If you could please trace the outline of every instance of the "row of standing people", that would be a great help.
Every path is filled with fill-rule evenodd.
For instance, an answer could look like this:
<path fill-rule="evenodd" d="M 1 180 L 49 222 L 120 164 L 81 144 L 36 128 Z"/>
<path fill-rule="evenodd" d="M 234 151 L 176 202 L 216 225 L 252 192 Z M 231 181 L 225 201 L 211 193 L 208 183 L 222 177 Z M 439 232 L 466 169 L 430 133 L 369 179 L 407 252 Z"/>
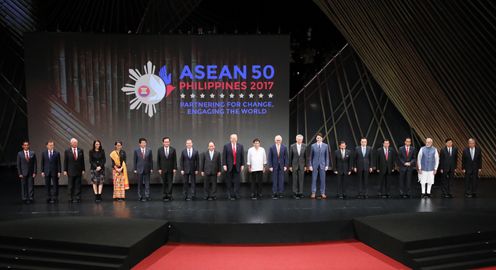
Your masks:
<path fill-rule="evenodd" d="M 259 140 L 254 138 L 252 147 L 248 150 L 246 163 L 251 181 L 252 200 L 262 197 L 262 184 L 263 174 L 267 169 L 271 172 L 272 182 L 272 199 L 278 199 L 284 195 L 284 181 L 286 170 L 291 172 L 293 197 L 298 199 L 303 197 L 304 174 L 308 171 L 312 173 L 311 198 L 326 199 L 326 171 L 331 169 L 337 176 L 337 196 L 342 199 L 346 198 L 347 177 L 353 173 L 358 174 L 358 198 L 368 198 L 368 176 L 375 171 L 380 175 L 380 188 L 379 195 L 384 198 L 389 198 L 392 173 L 399 167 L 399 176 L 400 197 L 405 198 L 410 197 L 410 188 L 413 171 L 418 170 L 423 197 L 429 197 L 435 174 L 439 170 L 441 174 L 443 198 L 453 197 L 450 188 L 457 166 L 457 149 L 450 138 L 446 140 L 446 146 L 439 152 L 432 145 L 432 139 L 426 138 L 426 146 L 422 147 L 418 154 L 409 137 L 405 141 L 405 145 L 399 148 L 398 154 L 389 144 L 389 140 L 384 140 L 382 147 L 374 151 L 367 143 L 367 139 L 363 137 L 354 151 L 347 149 L 345 142 L 340 142 L 331 159 L 329 146 L 323 142 L 322 134 L 317 134 L 315 143 L 308 147 L 304 144 L 302 135 L 297 135 L 295 143 L 288 148 L 282 142 L 282 136 L 276 136 L 274 145 L 270 147 L 267 155 Z M 188 139 L 179 159 L 180 171 L 183 181 L 183 199 L 190 200 L 196 198 L 196 177 L 199 173 L 204 179 L 204 198 L 210 200 L 216 199 L 217 178 L 224 172 L 226 182 L 228 199 L 233 200 L 239 199 L 240 174 L 244 171 L 245 162 L 243 145 L 237 143 L 237 134 L 231 134 L 229 143 L 224 145 L 222 153 L 215 151 L 215 142 L 209 142 L 207 151 L 201 154 L 193 146 L 192 140 Z M 58 181 L 62 172 L 68 179 L 68 194 L 71 202 L 80 202 L 82 177 L 85 171 L 84 156 L 83 150 L 79 148 L 77 139 L 70 140 L 71 147 L 65 150 L 63 168 L 61 162 L 61 154 L 55 150 L 53 141 L 47 142 L 47 150 L 43 151 L 41 162 L 41 174 L 45 181 L 48 197 L 47 202 L 54 203 L 58 197 Z M 151 200 L 149 184 L 153 168 L 152 150 L 147 147 L 147 139 L 139 138 L 139 148 L 134 150 L 133 157 L 134 172 L 137 176 L 139 201 Z M 158 172 L 162 180 L 162 200 L 167 201 L 172 200 L 172 183 L 177 170 L 177 157 L 176 150 L 170 146 L 170 137 L 164 137 L 162 141 L 163 145 L 157 152 L 157 162 Z M 36 154 L 29 149 L 29 141 L 22 144 L 23 150 L 18 153 L 17 161 L 19 177 L 21 181 L 22 200 L 27 203 L 32 203 L 34 196 L 33 180 L 37 172 Z M 468 146 L 464 149 L 462 157 L 462 169 L 465 176 L 465 197 L 476 197 L 478 177 L 482 166 L 481 149 L 475 145 L 475 139 L 469 139 Z M 114 143 L 115 149 L 110 153 L 114 187 L 113 196 L 114 200 L 124 200 L 129 184 L 125 152 L 121 140 Z M 90 175 L 96 202 L 100 201 L 105 174 L 106 155 L 99 140 L 95 140 L 89 153 Z"/>

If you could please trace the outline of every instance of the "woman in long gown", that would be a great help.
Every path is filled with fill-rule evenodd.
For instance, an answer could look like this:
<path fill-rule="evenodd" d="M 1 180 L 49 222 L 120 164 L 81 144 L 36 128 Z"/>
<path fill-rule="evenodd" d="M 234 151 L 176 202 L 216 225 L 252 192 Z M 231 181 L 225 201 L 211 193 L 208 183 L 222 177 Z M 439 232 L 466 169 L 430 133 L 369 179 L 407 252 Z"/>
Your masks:
<path fill-rule="evenodd" d="M 129 190 L 129 184 L 127 171 L 126 160 L 126 154 L 124 150 L 122 150 L 122 141 L 116 141 L 114 145 L 115 146 L 115 150 L 111 152 L 110 156 L 112 160 L 113 176 L 113 186 L 114 184 L 113 196 L 114 200 L 122 201 L 125 200 L 125 190 Z"/>

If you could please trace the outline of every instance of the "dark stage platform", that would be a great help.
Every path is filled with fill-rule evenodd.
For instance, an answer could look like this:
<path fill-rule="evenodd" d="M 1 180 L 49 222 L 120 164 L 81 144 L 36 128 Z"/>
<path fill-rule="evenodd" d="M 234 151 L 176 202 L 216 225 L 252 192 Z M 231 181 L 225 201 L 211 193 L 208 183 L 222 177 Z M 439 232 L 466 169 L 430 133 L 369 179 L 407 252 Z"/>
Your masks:
<path fill-rule="evenodd" d="M 158 248 L 167 242 L 168 226 L 167 221 L 147 219 L 124 219 L 108 217 L 51 217 L 49 218 L 32 218 L 0 222 L 0 268 L 19 269 L 129 269 Z"/>

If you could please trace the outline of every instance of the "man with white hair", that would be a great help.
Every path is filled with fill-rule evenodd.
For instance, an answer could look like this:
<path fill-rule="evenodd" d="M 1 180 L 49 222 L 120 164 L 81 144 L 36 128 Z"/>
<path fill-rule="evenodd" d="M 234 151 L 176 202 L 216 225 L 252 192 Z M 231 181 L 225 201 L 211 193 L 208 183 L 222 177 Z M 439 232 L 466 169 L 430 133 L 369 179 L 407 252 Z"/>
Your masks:
<path fill-rule="evenodd" d="M 426 138 L 425 142 L 425 146 L 421 148 L 418 154 L 418 161 L 417 159 L 419 181 L 421 185 L 422 195 L 423 198 L 431 198 L 431 188 L 434 183 L 434 179 L 439 163 L 439 156 L 438 152 L 436 148 L 432 146 L 433 142 L 431 138 Z"/>
<path fill-rule="evenodd" d="M 84 174 L 85 168 L 84 153 L 82 149 L 78 147 L 78 140 L 74 138 L 71 138 L 70 143 L 70 148 L 65 150 L 64 161 L 64 175 L 68 177 L 68 190 L 69 202 L 75 203 L 79 203 L 81 198 L 81 187 L 82 175 Z"/>
<path fill-rule="evenodd" d="M 299 134 L 296 137 L 296 142 L 290 146 L 289 153 L 289 169 L 292 173 L 292 185 L 293 195 L 295 199 L 299 199 L 303 197 L 304 174 L 307 169 L 306 164 L 307 166 L 307 151 L 306 144 L 303 143 L 303 135 Z"/>
<path fill-rule="evenodd" d="M 286 147 L 282 143 L 282 138 L 279 134 L 274 139 L 275 143 L 269 150 L 267 164 L 268 162 L 269 169 L 272 173 L 272 198 L 276 199 L 284 197 L 284 175 L 287 169 L 288 165 L 288 152 Z"/>

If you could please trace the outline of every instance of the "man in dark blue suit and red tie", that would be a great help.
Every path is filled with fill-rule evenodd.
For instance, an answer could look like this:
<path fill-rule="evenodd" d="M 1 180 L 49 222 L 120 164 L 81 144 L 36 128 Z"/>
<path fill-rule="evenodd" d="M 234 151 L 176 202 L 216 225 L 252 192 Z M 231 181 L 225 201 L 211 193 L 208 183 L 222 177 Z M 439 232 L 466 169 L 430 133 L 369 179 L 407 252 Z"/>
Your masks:
<path fill-rule="evenodd" d="M 54 143 L 51 139 L 46 143 L 47 150 L 42 152 L 41 167 L 41 174 L 44 178 L 47 192 L 47 203 L 56 203 L 58 200 L 58 192 L 59 180 L 61 172 L 61 157 L 59 152 L 54 149 Z"/>
<path fill-rule="evenodd" d="M 239 194 L 240 180 L 240 175 L 244 168 L 244 152 L 243 145 L 237 143 L 237 134 L 230 134 L 230 142 L 225 145 L 223 149 L 222 160 L 223 169 L 226 173 L 226 183 L 228 199 L 233 200 L 240 198 Z"/>
<path fill-rule="evenodd" d="M 267 163 L 270 170 L 272 174 L 272 198 L 275 199 L 282 198 L 284 191 L 284 175 L 287 169 L 288 165 L 288 152 L 286 147 L 282 143 L 282 137 L 278 134 L 275 138 L 275 143 L 269 150 Z"/>

